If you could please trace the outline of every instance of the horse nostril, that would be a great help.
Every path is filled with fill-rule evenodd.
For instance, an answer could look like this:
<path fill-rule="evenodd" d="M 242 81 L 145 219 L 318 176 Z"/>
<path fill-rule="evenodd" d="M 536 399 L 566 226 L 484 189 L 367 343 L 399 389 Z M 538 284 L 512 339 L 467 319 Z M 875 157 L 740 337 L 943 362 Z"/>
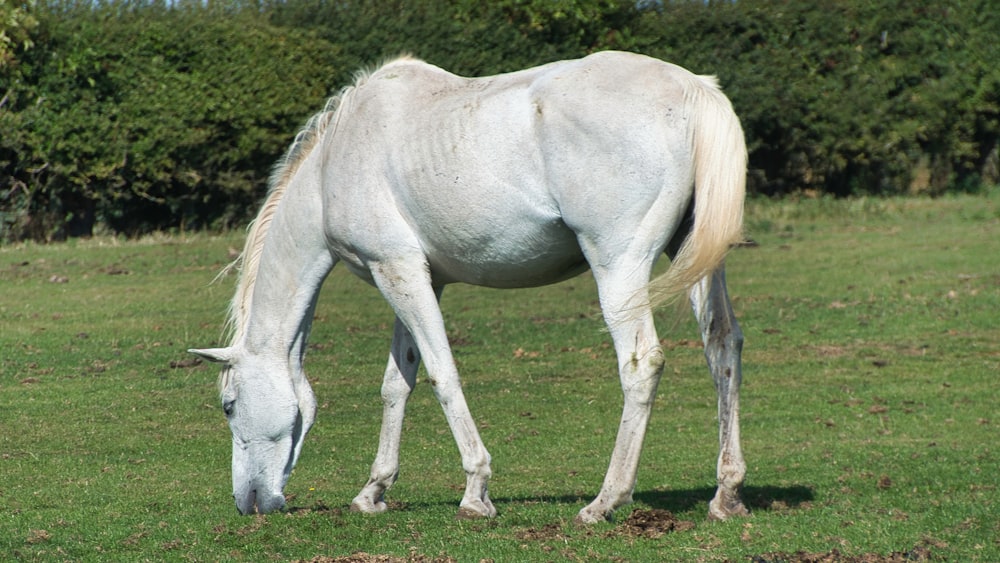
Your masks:
<path fill-rule="evenodd" d="M 245 493 L 234 493 L 233 497 L 238 510 L 241 515 L 255 514 L 259 512 L 259 506 L 257 500 L 257 490 L 251 490 Z"/>

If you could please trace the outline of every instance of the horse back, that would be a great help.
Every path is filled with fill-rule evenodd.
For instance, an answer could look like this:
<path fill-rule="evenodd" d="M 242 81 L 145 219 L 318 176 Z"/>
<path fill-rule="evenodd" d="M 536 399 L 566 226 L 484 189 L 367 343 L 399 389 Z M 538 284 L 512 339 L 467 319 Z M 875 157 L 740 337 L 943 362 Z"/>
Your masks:
<path fill-rule="evenodd" d="M 335 216 L 330 222 L 342 237 L 391 239 L 371 241 L 371 253 L 393 245 L 421 250 L 446 280 L 505 286 L 538 285 L 578 272 L 582 262 L 579 236 L 628 238 L 637 218 L 652 213 L 662 215 L 664 239 L 672 233 L 690 198 L 692 178 L 683 91 L 698 78 L 679 67 L 639 55 L 608 52 L 497 76 L 465 78 L 410 58 L 385 65 L 358 85 L 338 122 L 335 140 L 331 142 L 328 189 L 338 193 L 327 211 Z M 364 208 L 365 219 L 346 216 Z M 346 233 L 343 222 L 356 226 Z M 524 264 L 521 272 L 510 264 Z"/>

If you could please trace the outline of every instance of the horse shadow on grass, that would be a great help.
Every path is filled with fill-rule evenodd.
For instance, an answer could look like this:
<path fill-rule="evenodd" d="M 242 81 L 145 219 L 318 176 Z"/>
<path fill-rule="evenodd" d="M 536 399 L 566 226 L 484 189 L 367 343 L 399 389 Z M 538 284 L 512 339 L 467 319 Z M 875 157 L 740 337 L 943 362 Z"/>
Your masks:
<path fill-rule="evenodd" d="M 813 489 L 802 485 L 793 485 L 788 487 L 768 486 L 747 486 L 742 489 L 741 496 L 746 506 L 752 513 L 771 511 L 779 512 L 810 508 L 815 497 Z M 633 500 L 644 504 L 653 509 L 666 510 L 676 514 L 699 509 L 699 505 L 706 507 L 717 491 L 714 487 L 703 487 L 692 489 L 660 490 L 636 491 L 633 495 Z M 575 495 L 552 495 L 533 497 L 493 497 L 498 509 L 503 510 L 502 506 L 534 502 L 574 505 L 585 505 L 594 499 Z"/>
<path fill-rule="evenodd" d="M 788 487 L 766 486 L 746 486 L 741 491 L 741 496 L 746 506 L 751 512 L 762 511 L 781 511 L 809 507 L 814 499 L 814 492 L 810 487 L 799 485 L 786 486 Z M 699 505 L 706 505 L 714 497 L 716 490 L 713 486 L 693 489 L 638 491 L 633 494 L 634 500 L 644 503 L 655 509 L 662 509 L 677 513 L 693 510 Z"/>
<path fill-rule="evenodd" d="M 813 489 L 806 486 L 795 485 L 786 487 L 766 486 L 747 486 L 742 489 L 741 494 L 745 504 L 751 512 L 766 511 L 782 512 L 792 510 L 809 508 L 814 498 Z M 691 489 L 637 491 L 633 495 L 634 501 L 643 503 L 653 509 L 666 510 L 676 514 L 699 509 L 699 504 L 705 508 L 716 492 L 714 486 Z M 519 504 L 544 503 L 584 506 L 594 499 L 577 495 L 545 495 L 541 496 L 508 496 L 494 497 L 493 501 L 501 512 Z M 434 502 L 418 501 L 411 502 L 395 500 L 389 502 L 391 510 L 409 510 L 455 504 L 454 500 Z M 325 512 L 341 513 L 347 509 L 331 508 L 322 501 L 312 506 L 290 505 L 285 511 L 292 513 Z M 624 506 L 622 514 L 627 514 L 628 508 Z"/>

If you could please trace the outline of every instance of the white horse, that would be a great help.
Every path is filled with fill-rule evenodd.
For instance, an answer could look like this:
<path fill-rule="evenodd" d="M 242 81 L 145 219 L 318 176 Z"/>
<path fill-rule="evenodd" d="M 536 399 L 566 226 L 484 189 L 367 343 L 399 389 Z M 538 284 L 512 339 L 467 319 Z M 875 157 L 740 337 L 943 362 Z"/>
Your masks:
<path fill-rule="evenodd" d="M 713 77 L 699 77 L 677 66 L 633 53 L 602 52 L 587 57 L 490 77 L 462 78 L 412 58 L 401 58 L 362 75 L 308 122 L 274 172 L 268 197 L 248 234 L 230 317 L 232 335 L 229 347 L 191 351 L 221 364 L 221 401 L 233 435 L 233 494 L 240 513 L 273 511 L 285 505 L 283 490 L 315 417 L 316 401 L 302 366 L 320 285 L 337 262 L 378 288 L 397 316 L 382 392 L 384 411 L 380 441 L 369 479 L 350 506 L 371 513 L 387 510 L 384 494 L 397 478 L 404 408 L 421 358 L 458 446 L 468 481 L 458 514 L 471 517 L 497 514 L 487 492 L 491 462 L 463 395 L 438 302 L 445 284 L 459 282 L 501 288 L 540 286 L 593 270 L 603 314 L 613 339 L 624 396 L 623 416 L 601 492 L 576 518 L 586 523 L 609 519 L 615 509 L 631 501 L 644 434 L 664 362 L 651 314 L 651 305 L 688 290 L 702 333 L 706 355 L 718 391 L 721 449 L 717 468 L 718 492 L 710 503 L 710 517 L 723 518 L 747 513 L 738 495 L 746 469 L 740 447 L 738 414 L 742 337 L 727 295 L 722 258 L 741 237 L 747 151 L 739 121 Z M 666 274 L 650 283 L 653 263 L 665 252 L 674 259 Z"/>

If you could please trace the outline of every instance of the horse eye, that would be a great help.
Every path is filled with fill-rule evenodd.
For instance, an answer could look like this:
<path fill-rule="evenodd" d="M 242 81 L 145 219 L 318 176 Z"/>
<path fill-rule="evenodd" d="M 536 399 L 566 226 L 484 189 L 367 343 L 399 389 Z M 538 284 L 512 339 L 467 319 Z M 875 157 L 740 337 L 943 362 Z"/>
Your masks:
<path fill-rule="evenodd" d="M 228 417 L 232 416 L 234 410 L 234 406 L 235 400 L 229 400 L 223 403 L 223 410 L 226 416 Z"/>

